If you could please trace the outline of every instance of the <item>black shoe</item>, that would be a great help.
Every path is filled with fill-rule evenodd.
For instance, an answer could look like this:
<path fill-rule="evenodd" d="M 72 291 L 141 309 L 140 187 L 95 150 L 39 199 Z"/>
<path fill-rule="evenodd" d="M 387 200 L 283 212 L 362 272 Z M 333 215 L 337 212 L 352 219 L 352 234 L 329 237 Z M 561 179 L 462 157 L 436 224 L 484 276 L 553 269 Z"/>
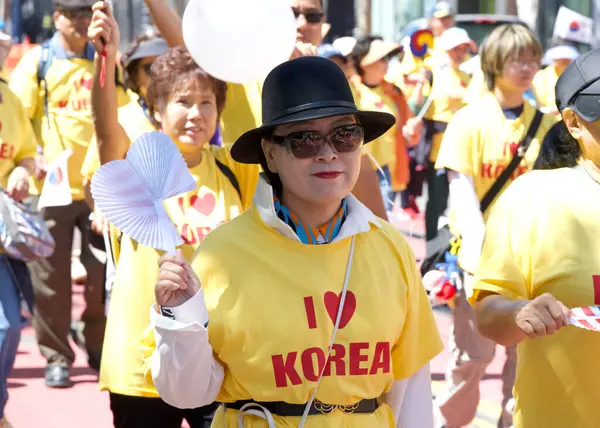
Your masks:
<path fill-rule="evenodd" d="M 46 367 L 45 374 L 45 382 L 47 387 L 52 388 L 69 388 L 73 386 L 73 384 L 70 379 L 69 367 L 57 364 L 51 364 Z"/>

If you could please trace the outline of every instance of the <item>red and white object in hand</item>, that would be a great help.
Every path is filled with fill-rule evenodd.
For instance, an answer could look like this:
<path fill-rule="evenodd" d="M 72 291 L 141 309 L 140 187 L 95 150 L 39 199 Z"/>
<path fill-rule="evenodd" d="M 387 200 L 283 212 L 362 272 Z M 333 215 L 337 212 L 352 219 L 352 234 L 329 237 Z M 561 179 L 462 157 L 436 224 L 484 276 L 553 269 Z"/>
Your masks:
<path fill-rule="evenodd" d="M 592 331 L 600 331 L 600 306 L 590 306 L 586 307 L 582 307 L 576 308 L 571 309 L 569 319 L 569 323 L 577 327 Z"/>

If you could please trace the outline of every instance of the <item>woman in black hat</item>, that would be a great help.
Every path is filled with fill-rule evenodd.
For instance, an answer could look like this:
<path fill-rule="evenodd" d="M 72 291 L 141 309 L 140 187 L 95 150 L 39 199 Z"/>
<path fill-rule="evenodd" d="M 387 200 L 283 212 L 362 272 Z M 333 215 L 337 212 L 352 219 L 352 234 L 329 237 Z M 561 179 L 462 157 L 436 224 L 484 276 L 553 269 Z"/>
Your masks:
<path fill-rule="evenodd" d="M 477 325 L 483 335 L 505 346 L 518 345 L 518 358 L 514 391 L 516 401 L 514 428 L 595 427 L 600 416 L 598 380 L 600 376 L 600 367 L 597 362 L 600 350 L 600 248 L 600 84 L 600 49 L 582 55 L 567 67 L 555 86 L 556 104 L 563 121 L 544 142 L 536 165 L 540 169 L 521 176 L 500 196 L 488 220 L 480 265 L 477 272 L 471 303 L 475 305 Z"/>
<path fill-rule="evenodd" d="M 350 193 L 358 177 L 362 145 L 379 137 L 396 122 L 392 114 L 360 111 L 355 106 L 349 84 L 341 68 L 324 58 L 306 57 L 286 62 L 274 69 L 266 79 L 263 92 L 263 126 L 243 134 L 232 147 L 232 155 L 237 162 L 262 165 L 265 174 L 258 185 L 251 209 L 208 235 L 189 264 L 181 254 L 162 256 L 155 291 L 157 305 L 150 310 L 156 348 L 146 359 L 157 390 L 165 401 L 179 408 L 197 407 L 216 400 L 224 403 L 212 423 L 217 427 L 253 426 L 386 427 L 432 427 L 432 410 L 429 362 L 443 348 L 412 251 L 403 236 L 388 223 L 376 217 Z"/>

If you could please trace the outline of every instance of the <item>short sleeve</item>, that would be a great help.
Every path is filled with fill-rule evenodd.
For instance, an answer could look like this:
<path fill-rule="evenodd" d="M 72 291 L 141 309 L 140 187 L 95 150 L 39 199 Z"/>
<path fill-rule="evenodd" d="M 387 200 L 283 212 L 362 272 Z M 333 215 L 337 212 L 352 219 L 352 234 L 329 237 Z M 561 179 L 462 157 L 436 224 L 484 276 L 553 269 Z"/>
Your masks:
<path fill-rule="evenodd" d="M 443 350 L 443 344 L 435 320 L 416 262 L 413 252 L 404 238 L 400 237 L 403 255 L 402 259 L 406 261 L 405 266 L 408 290 L 406 304 L 406 316 L 404 325 L 399 338 L 392 349 L 393 373 L 396 380 L 406 379 L 414 374 Z"/>
<path fill-rule="evenodd" d="M 473 176 L 475 172 L 473 157 L 474 134 L 473 119 L 469 117 L 469 108 L 467 107 L 458 111 L 450 121 L 446 130 L 443 136 L 435 167 L 437 169 L 447 168 L 454 171 Z"/>
<path fill-rule="evenodd" d="M 522 181 L 517 180 L 499 198 L 492 210 L 486 226 L 486 232 L 479 264 L 477 269 L 473 286 L 473 294 L 469 300 L 472 305 L 476 303 L 482 290 L 501 295 L 513 300 L 529 298 L 529 287 L 531 275 L 531 240 L 536 228 L 533 220 L 535 216 L 527 200 L 532 200 L 525 191 Z"/>
<path fill-rule="evenodd" d="M 19 111 L 19 120 L 21 127 L 22 142 L 19 150 L 15 157 L 15 163 L 18 164 L 24 159 L 33 158 L 37 155 L 37 140 L 30 120 L 25 109 L 17 98 L 15 96 L 15 104 Z"/>
<path fill-rule="evenodd" d="M 26 111 L 29 119 L 34 119 L 39 112 L 38 106 L 39 100 L 39 87 L 37 79 L 37 71 L 38 65 L 41 55 L 41 47 L 32 50 L 23 56 L 11 74 L 10 85 L 10 89 L 17 95 Z"/>

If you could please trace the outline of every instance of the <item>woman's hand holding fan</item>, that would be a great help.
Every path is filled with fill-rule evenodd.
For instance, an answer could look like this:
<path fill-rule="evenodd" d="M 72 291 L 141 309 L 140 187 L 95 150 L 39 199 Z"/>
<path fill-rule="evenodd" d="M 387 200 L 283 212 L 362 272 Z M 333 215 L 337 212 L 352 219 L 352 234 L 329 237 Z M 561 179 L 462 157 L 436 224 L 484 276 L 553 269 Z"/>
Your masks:
<path fill-rule="evenodd" d="M 129 149 L 125 159 L 109 162 L 96 171 L 91 182 L 91 192 L 96 205 L 108 220 L 122 232 L 141 244 L 174 254 L 177 246 L 184 243 L 165 209 L 164 201 L 174 196 L 194 190 L 197 186 L 187 167 L 183 157 L 173 142 L 167 135 L 160 132 L 150 132 L 140 136 Z"/>
<path fill-rule="evenodd" d="M 200 281 L 189 264 L 183 256 L 181 249 L 174 255 L 166 254 L 159 259 L 159 276 L 155 288 L 155 296 L 157 304 L 164 307 L 174 307 L 179 306 L 193 297 L 201 287 Z"/>

